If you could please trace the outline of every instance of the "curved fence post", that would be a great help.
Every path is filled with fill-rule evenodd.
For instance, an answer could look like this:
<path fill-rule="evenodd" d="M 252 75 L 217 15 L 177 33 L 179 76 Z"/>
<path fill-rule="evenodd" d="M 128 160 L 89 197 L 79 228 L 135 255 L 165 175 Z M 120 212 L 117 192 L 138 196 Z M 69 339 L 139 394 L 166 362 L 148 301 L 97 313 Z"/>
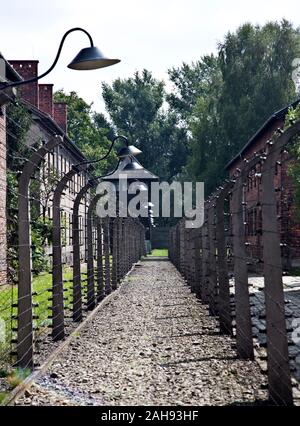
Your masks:
<path fill-rule="evenodd" d="M 121 279 L 123 275 L 122 273 L 123 269 L 122 260 L 122 255 L 123 255 L 121 247 L 122 241 L 122 218 L 118 217 L 117 218 L 118 228 L 117 239 L 118 237 L 117 250 L 117 256 L 118 260 L 117 267 L 117 281 L 118 283 Z"/>
<path fill-rule="evenodd" d="M 118 277 L 118 264 L 119 260 L 118 251 L 118 246 L 119 240 L 118 235 L 119 231 L 118 218 L 112 218 L 112 234 L 113 232 L 112 239 L 112 290 L 113 290 L 117 289 Z"/>
<path fill-rule="evenodd" d="M 18 326 L 17 349 L 17 364 L 21 367 L 33 368 L 33 332 L 32 309 L 32 275 L 30 221 L 29 185 L 31 177 L 48 152 L 61 143 L 63 138 L 56 136 L 45 144 L 32 155 L 23 168 L 19 181 L 18 206 L 18 234 L 19 248 L 18 257 L 19 261 L 18 282 Z"/>
<path fill-rule="evenodd" d="M 104 256 L 104 260 L 105 280 L 105 295 L 107 295 L 111 293 L 111 280 L 110 259 L 110 219 L 111 218 L 107 217 L 102 220 L 103 226 L 103 234 Z"/>
<path fill-rule="evenodd" d="M 81 272 L 80 249 L 80 241 L 79 218 L 79 208 L 83 198 L 91 187 L 91 182 L 89 181 L 86 185 L 82 187 L 76 196 L 74 202 L 73 206 L 72 225 L 72 234 L 73 256 L 73 320 L 78 322 L 82 320 L 82 300 L 81 277 Z"/>
<path fill-rule="evenodd" d="M 53 244 L 53 261 L 52 276 L 53 280 L 52 297 L 52 336 L 55 341 L 64 338 L 64 303 L 63 280 L 62 255 L 61 246 L 61 201 L 62 193 L 68 183 L 80 170 L 77 166 L 73 166 L 71 170 L 62 177 L 55 189 L 53 197 L 53 232 L 52 236 Z"/>
<path fill-rule="evenodd" d="M 87 213 L 87 309 L 92 310 L 95 306 L 95 295 L 94 274 L 94 254 L 93 245 L 94 247 L 93 240 L 93 212 L 97 203 L 101 196 L 98 193 L 91 201 Z"/>
<path fill-rule="evenodd" d="M 244 170 L 237 178 L 234 185 L 232 193 L 232 211 L 233 241 L 234 263 L 235 300 L 236 328 L 237 353 L 240 358 L 249 359 L 253 359 L 254 358 L 250 301 L 248 281 L 248 273 L 245 244 L 245 235 L 243 213 L 243 191 L 245 178 L 246 174 Z"/>
<path fill-rule="evenodd" d="M 225 231 L 224 216 L 225 200 L 232 186 L 232 183 L 227 183 L 223 189 L 222 187 L 216 198 L 216 227 L 217 249 L 217 261 L 218 269 L 217 267 L 219 290 L 218 302 L 219 310 L 220 332 L 227 334 L 232 334 L 232 323 L 230 303 L 230 291 L 228 271 L 227 252 Z"/>
<path fill-rule="evenodd" d="M 282 264 L 280 240 L 277 217 L 277 203 L 274 185 L 275 164 L 278 159 L 278 150 L 285 145 L 290 139 L 288 131 L 286 136 L 284 135 L 276 141 L 274 145 L 270 147 L 268 155 L 262 165 L 262 213 L 263 231 L 262 235 L 263 245 L 264 287 L 265 298 L 267 345 L 267 358 L 268 374 L 269 396 L 271 401 L 279 405 L 293 405 L 293 396 L 290 372 L 287 332 L 286 327 L 284 295 L 282 277 Z"/>
<path fill-rule="evenodd" d="M 97 302 L 100 302 L 104 297 L 104 279 L 103 258 L 103 236 L 102 219 L 99 217 L 97 217 Z"/>
<path fill-rule="evenodd" d="M 218 310 L 218 293 L 217 282 L 216 259 L 216 255 L 215 232 L 215 206 L 214 199 L 211 199 L 208 205 L 208 244 L 209 248 L 208 263 L 209 261 L 208 270 L 208 287 L 209 307 L 211 315 L 216 315 Z"/>
<path fill-rule="evenodd" d="M 202 257 L 201 259 L 202 251 L 202 227 L 197 229 L 196 230 L 195 243 L 194 248 L 195 246 L 195 256 L 194 260 L 195 264 L 195 292 L 197 296 L 197 297 L 201 299 L 201 295 L 202 275 Z"/>
<path fill-rule="evenodd" d="M 204 303 L 208 303 L 209 301 L 208 285 L 209 263 L 209 251 L 208 228 L 208 206 L 206 202 L 205 204 L 204 217 L 204 223 L 202 227 L 202 274 L 201 295 L 201 299 Z"/>

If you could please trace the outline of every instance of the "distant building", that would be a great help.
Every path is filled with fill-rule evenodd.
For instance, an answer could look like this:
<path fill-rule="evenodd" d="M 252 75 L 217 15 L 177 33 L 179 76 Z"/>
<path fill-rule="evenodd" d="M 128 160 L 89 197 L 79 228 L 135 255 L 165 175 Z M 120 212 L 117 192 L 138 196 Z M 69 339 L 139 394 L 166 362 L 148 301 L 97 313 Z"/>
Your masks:
<path fill-rule="evenodd" d="M 278 221 L 281 238 L 282 243 L 286 244 L 282 251 L 283 265 L 287 268 L 300 265 L 300 224 L 296 216 L 296 211 L 294 199 L 294 189 L 292 179 L 288 174 L 288 166 L 292 158 L 287 152 L 283 153 L 280 152 L 278 156 L 278 162 L 276 166 L 274 181 L 274 185 L 277 191 L 277 203 Z M 260 172 L 260 163 L 250 173 L 244 191 L 244 216 L 246 240 L 251 244 L 248 247 L 250 257 L 257 258 L 262 258 L 262 222 L 261 199 L 262 192 Z M 226 168 L 230 176 L 235 175 L 237 168 L 243 168 L 244 159 L 249 159 L 256 153 L 261 153 L 265 151 L 267 142 L 278 128 L 283 128 L 286 115 L 290 107 L 294 107 L 300 102 L 298 101 L 273 114 L 255 134 L 235 157 L 227 164 Z"/>

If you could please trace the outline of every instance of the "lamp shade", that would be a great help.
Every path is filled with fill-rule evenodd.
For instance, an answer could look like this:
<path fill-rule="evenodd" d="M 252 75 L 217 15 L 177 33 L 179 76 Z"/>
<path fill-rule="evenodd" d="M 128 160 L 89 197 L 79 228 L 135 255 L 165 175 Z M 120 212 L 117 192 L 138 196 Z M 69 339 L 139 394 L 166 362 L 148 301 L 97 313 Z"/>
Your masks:
<path fill-rule="evenodd" d="M 124 158 L 128 156 L 135 156 L 139 154 L 141 154 L 142 151 L 135 147 L 136 146 L 131 145 L 129 146 L 123 147 L 119 150 L 117 155 L 118 155 L 119 158 Z"/>
<path fill-rule="evenodd" d="M 117 170 L 113 173 L 106 176 L 101 179 L 104 181 L 117 182 L 117 181 L 121 182 L 126 177 L 128 182 L 136 181 L 137 180 L 143 182 L 148 183 L 152 181 L 157 181 L 160 179 L 155 175 L 147 170 L 141 165 L 139 163 L 136 159 L 130 157 L 126 157 L 121 160 Z"/>
<path fill-rule="evenodd" d="M 116 64 L 121 61 L 118 59 L 112 59 L 106 58 L 98 48 L 94 46 L 86 48 L 80 49 L 80 51 L 68 66 L 68 68 L 79 70 L 91 70 L 105 67 Z"/>
<path fill-rule="evenodd" d="M 132 161 L 127 164 L 124 168 L 123 170 L 125 171 L 142 170 L 144 169 L 144 167 L 134 159 L 132 159 Z"/>

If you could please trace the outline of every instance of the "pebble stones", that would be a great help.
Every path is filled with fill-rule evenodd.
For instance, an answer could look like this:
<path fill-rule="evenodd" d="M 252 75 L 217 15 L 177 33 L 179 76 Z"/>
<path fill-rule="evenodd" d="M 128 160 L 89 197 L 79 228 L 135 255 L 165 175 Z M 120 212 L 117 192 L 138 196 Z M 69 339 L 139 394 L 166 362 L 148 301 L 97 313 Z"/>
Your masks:
<path fill-rule="evenodd" d="M 63 351 L 50 367 L 15 404 L 20 405 L 207 405 L 248 404 L 266 398 L 266 391 L 261 389 L 261 385 L 265 380 L 255 362 L 237 360 L 232 338 L 216 334 L 217 321 L 208 315 L 206 307 L 198 301 L 170 262 L 147 261 L 139 268 L 135 268 L 122 285 L 121 291 L 99 310 L 97 314 Z"/>

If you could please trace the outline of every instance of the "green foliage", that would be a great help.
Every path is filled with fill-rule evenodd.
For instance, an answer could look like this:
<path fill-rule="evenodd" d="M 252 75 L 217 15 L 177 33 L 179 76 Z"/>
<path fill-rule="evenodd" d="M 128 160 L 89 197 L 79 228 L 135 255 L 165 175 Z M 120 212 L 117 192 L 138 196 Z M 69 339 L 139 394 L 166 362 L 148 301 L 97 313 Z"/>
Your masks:
<path fill-rule="evenodd" d="M 18 218 L 17 211 L 17 206 L 18 182 L 17 177 L 30 153 L 30 151 L 26 145 L 26 137 L 31 124 L 31 117 L 24 106 L 16 104 L 9 104 L 6 111 L 7 119 L 7 245 L 8 247 L 7 256 L 9 268 L 8 269 L 8 277 L 11 282 L 16 282 L 18 267 L 18 256 L 17 249 L 18 243 L 17 230 L 18 232 L 17 223 Z"/>
<path fill-rule="evenodd" d="M 9 275 L 9 279 L 12 283 L 17 281 L 18 264 L 18 255 L 17 251 L 18 241 L 18 207 L 17 203 L 18 185 L 18 181 L 17 177 L 27 159 L 33 153 L 27 146 L 27 137 L 32 121 L 30 114 L 22 104 L 10 104 L 7 110 L 7 124 L 8 130 L 7 135 L 7 163 L 8 167 L 7 180 L 7 186 L 8 190 L 7 199 L 7 228 Z M 31 204 L 31 215 L 32 223 L 31 227 L 32 235 L 32 251 L 33 269 L 38 273 L 48 268 L 47 258 L 45 255 L 45 244 L 51 240 L 52 222 L 46 217 L 46 213 L 50 196 L 56 183 L 57 173 L 52 170 L 47 170 L 43 176 L 37 175 L 38 179 L 31 182 L 30 189 L 30 193 L 34 200 Z M 41 143 L 41 141 L 37 141 L 34 146 L 37 149 Z M 42 177 L 42 186 L 40 181 Z"/>
<path fill-rule="evenodd" d="M 210 88 L 214 80 L 216 75 L 220 73 L 219 64 L 217 59 L 213 54 L 204 56 L 196 62 L 191 63 L 191 65 L 185 63 L 184 62 L 180 68 L 172 68 L 168 70 L 168 75 L 176 90 L 166 96 L 172 110 L 177 112 L 185 123 L 191 115 L 199 97 L 206 97 L 210 92 Z"/>
<path fill-rule="evenodd" d="M 11 320 L 11 314 L 18 314 L 15 307 L 12 311 L 11 303 L 17 301 L 18 297 L 18 290 L 17 286 L 0 286 L 0 297 L 2 301 L 6 301 L 4 305 L 7 309 L 2 309 L 1 314 L 1 318 L 6 322 L 6 338 L 4 342 L 0 343 L 0 377 L 4 377 L 8 376 L 7 367 L 10 362 L 8 356 L 11 346 L 12 328 L 17 326 L 17 320 Z M 44 272 L 33 277 L 32 287 L 34 295 L 33 302 L 37 304 L 34 310 L 34 312 L 38 319 L 35 320 L 35 325 L 39 328 L 41 333 L 45 332 L 44 327 L 51 325 L 51 319 L 49 319 L 49 310 L 51 307 L 51 301 L 48 299 L 50 294 L 48 290 L 52 285 L 52 274 Z M 72 282 L 73 275 L 71 269 L 65 267 L 64 272 L 64 279 L 68 281 L 64 285 L 65 309 L 72 309 L 72 299 L 73 295 Z M 82 280 L 86 275 L 86 269 L 83 265 L 82 270 Z M 87 283 L 83 282 L 85 292 Z"/>
<path fill-rule="evenodd" d="M 39 274 L 40 272 L 48 270 L 49 266 L 48 256 L 45 255 L 45 249 L 46 243 L 50 243 L 52 238 L 52 233 L 53 225 L 51 220 L 47 217 L 39 217 L 34 220 L 31 232 L 32 246 L 32 257 L 34 272 L 35 274 Z"/>
<path fill-rule="evenodd" d="M 178 119 L 176 114 L 163 108 L 166 97 L 166 93 L 164 87 L 164 83 L 155 79 L 149 71 L 144 69 L 141 73 L 137 72 L 132 77 L 125 79 L 116 79 L 111 86 L 104 83 L 102 86 L 103 92 L 103 96 L 107 110 L 114 125 L 118 133 L 127 136 L 132 144 L 136 145 L 143 153 L 139 158 L 143 165 L 154 173 L 158 175 L 163 179 L 168 180 L 177 175 L 185 163 L 188 150 L 187 144 L 186 131 L 178 125 Z"/>
<path fill-rule="evenodd" d="M 114 136 L 114 131 L 112 127 L 105 118 L 103 114 L 95 113 L 92 109 L 92 104 L 88 104 L 80 97 L 74 91 L 67 94 L 61 89 L 54 94 L 54 100 L 62 102 L 66 102 L 68 106 L 68 134 L 70 138 L 79 148 L 89 160 L 94 160 L 102 157 L 105 155 L 111 144 L 111 140 Z M 94 165 L 96 174 L 100 175 L 114 167 L 116 163 L 116 156 L 114 150 L 108 158 Z"/>
<path fill-rule="evenodd" d="M 149 255 L 149 256 L 162 257 L 167 257 L 168 255 L 168 249 L 153 249 Z"/>
<path fill-rule="evenodd" d="M 31 117 L 26 108 L 21 104 L 14 104 L 10 103 L 7 107 L 6 111 L 7 119 L 7 165 L 8 169 L 12 171 L 16 171 L 20 170 L 26 159 L 29 155 L 30 151 L 26 145 L 26 140 L 28 131 L 32 122 Z"/>
<path fill-rule="evenodd" d="M 227 34 L 223 43 L 219 45 L 219 57 L 223 80 L 223 88 L 220 100 L 223 108 L 219 108 L 221 119 L 225 129 L 226 139 L 231 142 L 233 151 L 229 145 L 230 156 L 235 154 L 236 147 L 240 148 L 266 120 L 272 113 L 296 98 L 295 88 L 292 78 L 292 60 L 299 55 L 299 31 L 294 29 L 289 22 L 283 19 L 281 23 L 271 22 L 263 26 L 254 26 L 250 24 L 245 24 L 238 28 L 236 32 Z"/>
<path fill-rule="evenodd" d="M 11 387 L 13 389 L 23 382 L 26 378 L 30 375 L 31 371 L 29 368 L 24 369 L 20 368 L 16 368 L 8 375 L 7 380 Z"/>
<path fill-rule="evenodd" d="M 299 29 L 294 29 L 288 21 L 269 23 L 261 27 L 245 23 L 233 33 L 228 33 L 223 42 L 218 45 L 218 52 L 216 56 L 204 57 L 190 66 L 185 64 L 179 69 L 169 71 L 170 77 L 175 86 L 175 91 L 168 97 L 172 107 L 186 124 L 191 133 L 191 152 L 182 176 L 204 181 L 206 193 L 210 194 L 223 179 L 226 173 L 224 167 L 266 120 L 274 112 L 294 100 L 296 96 L 294 84 L 292 80 L 292 62 L 295 57 L 299 57 Z"/>
<path fill-rule="evenodd" d="M 9 392 L 0 392 L 0 404 L 2 404 L 5 400 L 6 398 L 9 394 Z"/>

